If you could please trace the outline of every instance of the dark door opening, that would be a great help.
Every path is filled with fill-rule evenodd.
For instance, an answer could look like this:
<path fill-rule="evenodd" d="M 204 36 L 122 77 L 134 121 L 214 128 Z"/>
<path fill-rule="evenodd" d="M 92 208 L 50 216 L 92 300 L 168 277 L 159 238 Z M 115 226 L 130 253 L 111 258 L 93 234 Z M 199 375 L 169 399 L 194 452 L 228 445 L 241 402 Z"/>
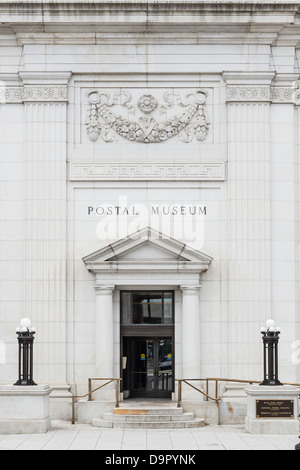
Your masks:
<path fill-rule="evenodd" d="M 174 389 L 174 291 L 154 291 L 141 290 L 137 291 L 121 291 L 121 364 L 122 390 L 125 396 L 147 398 L 170 398 Z"/>
<path fill-rule="evenodd" d="M 173 343 L 172 338 L 134 337 L 136 338 L 123 338 L 123 354 L 127 356 L 126 367 L 123 372 L 124 387 L 130 392 L 130 397 L 151 398 L 170 398 L 173 390 Z"/>

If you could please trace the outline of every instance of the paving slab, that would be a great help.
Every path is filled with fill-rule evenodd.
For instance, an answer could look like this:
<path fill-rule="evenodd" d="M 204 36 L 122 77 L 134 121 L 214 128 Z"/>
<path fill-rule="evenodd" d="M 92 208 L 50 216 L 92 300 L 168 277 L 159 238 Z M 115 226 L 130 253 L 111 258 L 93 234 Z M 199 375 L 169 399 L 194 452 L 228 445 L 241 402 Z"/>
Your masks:
<path fill-rule="evenodd" d="M 0 450 L 92 450 L 121 451 L 160 450 L 164 451 L 187 450 L 193 451 L 202 450 L 294 450 L 299 441 L 298 435 L 257 435 L 247 433 L 243 425 L 217 426 L 210 425 L 201 428 L 160 430 L 102 429 L 84 424 L 73 425 L 69 422 L 59 421 L 53 421 L 52 426 L 48 432 L 43 434 L 36 434 L 0 435 Z"/>

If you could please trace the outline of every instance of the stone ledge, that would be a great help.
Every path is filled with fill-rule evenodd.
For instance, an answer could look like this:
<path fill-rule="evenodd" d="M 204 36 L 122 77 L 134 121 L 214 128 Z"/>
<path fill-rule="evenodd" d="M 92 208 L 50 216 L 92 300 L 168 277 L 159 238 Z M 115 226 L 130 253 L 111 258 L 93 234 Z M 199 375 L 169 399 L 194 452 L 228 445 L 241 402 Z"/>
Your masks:
<path fill-rule="evenodd" d="M 50 394 L 52 390 L 49 385 L 24 386 L 6 385 L 0 385 L 0 396 L 7 396 L 5 395 L 14 396 L 25 396 L 23 395 L 29 396 L 33 396 L 40 395 L 38 396 L 46 395 Z"/>
<path fill-rule="evenodd" d="M 37 434 L 46 433 L 49 429 L 51 425 L 51 421 L 50 417 L 42 420 L 32 420 L 28 419 L 24 420 L 0 420 L 0 435 L 17 434 Z"/>

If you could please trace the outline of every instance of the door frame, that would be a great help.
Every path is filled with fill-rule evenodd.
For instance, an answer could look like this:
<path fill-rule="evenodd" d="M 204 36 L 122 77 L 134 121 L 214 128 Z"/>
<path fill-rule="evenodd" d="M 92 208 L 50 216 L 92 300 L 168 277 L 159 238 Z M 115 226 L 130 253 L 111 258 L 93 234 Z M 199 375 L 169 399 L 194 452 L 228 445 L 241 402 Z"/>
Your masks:
<path fill-rule="evenodd" d="M 129 292 L 133 294 L 143 291 L 156 292 L 172 292 L 173 304 L 173 310 L 172 312 L 173 324 L 122 324 L 120 320 L 120 366 L 121 388 L 121 393 L 128 389 L 124 387 L 124 377 L 123 362 L 124 344 L 125 338 L 139 338 L 143 339 L 168 338 L 172 340 L 173 369 L 172 380 L 172 389 L 167 396 L 171 398 L 171 397 L 175 390 L 175 290 L 171 288 L 164 288 L 160 289 L 148 287 L 136 289 L 120 289 L 120 319 L 122 318 L 122 310 L 123 306 L 122 297 L 122 292 Z M 144 398 L 144 394 L 141 394 L 140 398 Z M 129 361 L 126 367 L 130 367 Z"/>

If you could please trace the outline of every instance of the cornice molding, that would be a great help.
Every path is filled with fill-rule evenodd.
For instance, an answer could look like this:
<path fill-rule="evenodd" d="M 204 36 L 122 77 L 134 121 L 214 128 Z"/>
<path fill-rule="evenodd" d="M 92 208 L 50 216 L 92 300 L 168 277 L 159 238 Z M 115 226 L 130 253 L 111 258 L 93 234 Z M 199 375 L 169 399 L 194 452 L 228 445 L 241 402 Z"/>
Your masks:
<path fill-rule="evenodd" d="M 282 35 L 282 45 L 299 45 L 299 27 L 297 21 L 300 5 L 297 0 L 281 1 L 213 0 L 189 0 L 185 1 L 173 0 L 129 0 L 125 1 L 109 0 L 102 1 L 92 0 L 84 1 L 78 0 L 68 1 L 58 0 L 6 1 L 0 0 L 0 22 L 4 27 L 8 27 L 15 32 L 18 45 L 29 44 L 100 44 L 106 41 L 105 34 L 121 35 L 112 39 L 123 44 L 126 37 L 122 39 L 122 33 L 139 34 L 143 44 L 148 42 L 152 34 L 154 38 L 159 34 L 173 33 L 176 42 L 176 34 L 192 34 L 192 41 L 196 39 L 196 44 L 281 44 Z"/>
<path fill-rule="evenodd" d="M 3 25 L 32 24 L 51 25 L 92 24 L 120 24 L 124 25 L 124 14 L 126 23 L 134 25 L 143 24 L 159 26 L 160 25 L 173 24 L 185 26 L 188 24 L 199 25 L 229 24 L 233 25 L 250 24 L 257 26 L 275 26 L 279 24 L 289 25 L 294 24 L 296 14 L 299 10 L 299 2 L 295 0 L 283 1 L 270 1 L 251 2 L 244 0 L 223 1 L 219 0 L 188 0 L 184 1 L 174 0 L 136 0 L 118 1 L 114 0 L 96 1 L 83 1 L 79 0 L 67 1 L 36 0 L 30 1 L 0 1 L 0 21 Z"/>

